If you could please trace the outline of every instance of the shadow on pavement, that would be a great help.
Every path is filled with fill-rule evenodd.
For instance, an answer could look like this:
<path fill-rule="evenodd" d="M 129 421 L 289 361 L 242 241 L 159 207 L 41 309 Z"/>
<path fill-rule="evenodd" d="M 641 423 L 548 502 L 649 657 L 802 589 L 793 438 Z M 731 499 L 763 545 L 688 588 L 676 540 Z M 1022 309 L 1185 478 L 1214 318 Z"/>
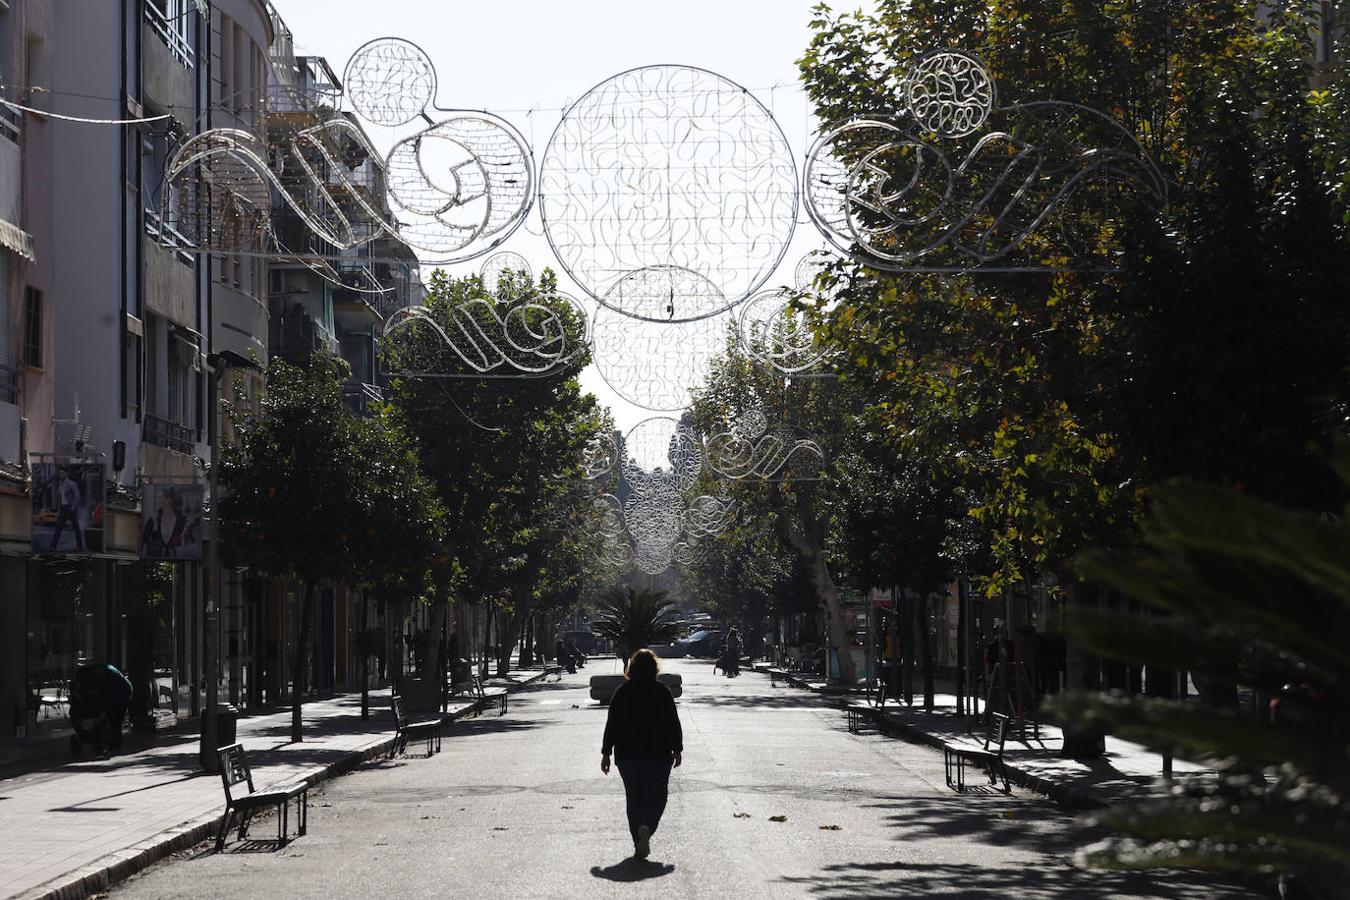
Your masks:
<path fill-rule="evenodd" d="M 1057 900 L 1068 897 L 1101 897 L 1178 898 L 1182 900 L 1254 896 L 1242 890 L 1208 881 L 1203 874 L 1187 872 L 1123 873 L 1081 869 L 1063 864 L 1012 864 L 993 868 L 976 865 L 887 862 L 883 863 L 841 864 L 826 866 L 818 876 L 782 878 L 784 883 L 817 896 L 829 898 L 869 898 L 881 896 L 917 896 L 940 895 L 947 897 L 1034 900 Z"/>
<path fill-rule="evenodd" d="M 659 863 L 654 861 L 629 858 L 619 863 L 606 867 L 593 866 L 590 873 L 595 877 L 618 882 L 635 882 L 664 876 L 673 872 L 675 868 L 674 864 Z"/>

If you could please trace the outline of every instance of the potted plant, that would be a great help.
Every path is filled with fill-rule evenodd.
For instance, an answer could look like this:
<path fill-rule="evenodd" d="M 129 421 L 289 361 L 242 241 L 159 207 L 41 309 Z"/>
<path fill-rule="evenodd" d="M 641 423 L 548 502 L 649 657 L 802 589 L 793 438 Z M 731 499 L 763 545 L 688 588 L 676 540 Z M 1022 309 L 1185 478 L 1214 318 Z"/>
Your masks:
<path fill-rule="evenodd" d="M 605 594 L 599 615 L 592 621 L 592 630 L 596 635 L 612 641 L 617 658 L 625 661 L 637 650 L 656 644 L 671 643 L 681 635 L 687 624 L 678 608 L 668 601 L 665 591 L 645 590 L 629 586 L 613 588 Z M 605 704 L 624 679 L 620 674 L 591 676 L 591 697 Z M 678 697 L 681 691 L 681 679 L 678 674 L 663 674 L 658 677 Z"/>

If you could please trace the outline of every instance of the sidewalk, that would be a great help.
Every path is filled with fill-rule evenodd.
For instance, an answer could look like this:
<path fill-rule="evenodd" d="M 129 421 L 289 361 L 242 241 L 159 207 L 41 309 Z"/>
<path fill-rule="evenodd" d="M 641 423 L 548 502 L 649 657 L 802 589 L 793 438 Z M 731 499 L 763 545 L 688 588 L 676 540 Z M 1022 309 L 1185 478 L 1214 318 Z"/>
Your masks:
<path fill-rule="evenodd" d="M 198 735 L 170 734 L 150 748 L 104 761 L 78 761 L 0 781 L 0 898 L 84 898 L 174 852 L 191 846 L 216 831 L 225 805 L 220 777 L 203 773 L 198 766 Z M 394 734 L 386 689 L 371 695 L 371 718 L 360 719 L 360 694 L 348 694 L 304 704 L 304 742 L 289 744 L 290 710 L 239 719 L 237 737 L 246 748 L 257 786 L 303 779 L 314 785 L 389 751 Z M 536 666 L 486 681 L 485 687 L 513 691 L 543 677 L 542 669 Z M 473 712 L 474 702 L 454 697 L 445 718 L 449 721 Z"/>
<path fill-rule="evenodd" d="M 1160 755 L 1137 744 L 1107 736 L 1105 756 L 1095 760 L 1081 761 L 1061 757 L 1062 731 L 1058 726 L 1042 723 L 1039 739 L 1028 735 L 1027 741 L 1009 737 L 1005 746 L 1004 759 L 1010 780 L 1067 806 L 1079 808 L 1097 808 L 1121 802 L 1142 800 L 1166 790 L 1161 781 L 1162 761 Z M 982 737 L 975 725 L 957 714 L 955 696 L 948 693 L 936 693 L 934 711 L 888 703 L 884 715 L 884 730 L 939 749 L 944 742 L 960 737 Z M 841 699 L 861 699 L 857 690 L 828 687 L 821 676 L 776 671 L 774 678 L 802 689 L 829 694 L 841 694 Z M 1177 758 L 1172 767 L 1177 779 L 1206 775 L 1213 770 Z M 770 667 L 756 663 L 754 670 L 768 675 Z"/>

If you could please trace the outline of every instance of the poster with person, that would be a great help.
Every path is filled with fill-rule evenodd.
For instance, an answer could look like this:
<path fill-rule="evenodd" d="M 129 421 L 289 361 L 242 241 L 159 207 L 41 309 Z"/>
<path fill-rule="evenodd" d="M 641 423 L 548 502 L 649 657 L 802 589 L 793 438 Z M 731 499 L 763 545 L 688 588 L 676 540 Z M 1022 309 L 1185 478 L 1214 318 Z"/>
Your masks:
<path fill-rule="evenodd" d="M 94 554 L 104 552 L 104 531 L 106 474 L 104 464 L 99 462 L 56 461 L 35 463 L 32 468 L 32 549 L 35 554 Z"/>
<path fill-rule="evenodd" d="M 143 485 L 140 543 L 140 554 L 141 559 L 197 561 L 202 560 L 202 512 L 205 489 L 201 481 L 185 482 L 151 482 Z"/>

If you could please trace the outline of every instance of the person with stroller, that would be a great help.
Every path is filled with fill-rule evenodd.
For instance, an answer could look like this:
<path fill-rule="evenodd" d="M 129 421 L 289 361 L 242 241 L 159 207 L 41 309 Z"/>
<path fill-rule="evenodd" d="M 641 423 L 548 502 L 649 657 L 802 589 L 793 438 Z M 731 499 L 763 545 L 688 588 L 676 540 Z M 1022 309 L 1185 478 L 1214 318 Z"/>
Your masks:
<path fill-rule="evenodd" d="M 740 675 L 739 666 L 742 649 L 742 640 L 737 628 L 733 626 L 729 630 L 726 641 L 724 660 L 724 670 L 727 677 L 734 677 Z"/>

